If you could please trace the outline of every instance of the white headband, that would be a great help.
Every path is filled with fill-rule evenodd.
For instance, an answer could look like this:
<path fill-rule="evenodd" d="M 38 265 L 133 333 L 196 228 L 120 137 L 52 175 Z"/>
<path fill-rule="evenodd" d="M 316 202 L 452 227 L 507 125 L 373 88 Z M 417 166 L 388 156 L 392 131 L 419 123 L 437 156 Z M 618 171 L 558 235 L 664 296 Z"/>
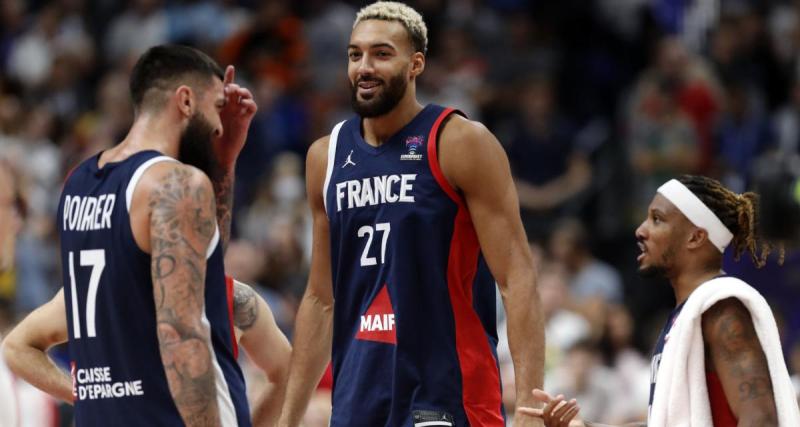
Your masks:
<path fill-rule="evenodd" d="M 670 201 L 674 205 L 696 226 L 704 229 L 708 232 L 709 239 L 716 247 L 722 253 L 733 238 L 733 234 L 709 208 L 693 193 L 684 185 L 676 179 L 673 179 L 660 186 L 657 191 Z"/>

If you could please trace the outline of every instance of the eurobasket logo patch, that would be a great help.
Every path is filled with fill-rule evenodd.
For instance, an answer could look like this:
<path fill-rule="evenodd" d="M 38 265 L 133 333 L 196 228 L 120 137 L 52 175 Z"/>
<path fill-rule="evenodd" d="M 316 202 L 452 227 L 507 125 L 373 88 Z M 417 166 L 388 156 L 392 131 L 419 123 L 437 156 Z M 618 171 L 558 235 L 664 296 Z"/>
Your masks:
<path fill-rule="evenodd" d="M 387 287 L 385 284 L 375 297 L 366 312 L 360 316 L 360 321 L 359 330 L 355 338 L 361 340 L 379 342 L 391 344 L 396 344 L 395 317 Z"/>
<path fill-rule="evenodd" d="M 421 153 L 425 141 L 424 136 L 420 135 L 415 136 L 410 136 L 406 138 L 405 145 L 408 153 L 400 155 L 400 160 L 420 160 L 424 157 Z"/>

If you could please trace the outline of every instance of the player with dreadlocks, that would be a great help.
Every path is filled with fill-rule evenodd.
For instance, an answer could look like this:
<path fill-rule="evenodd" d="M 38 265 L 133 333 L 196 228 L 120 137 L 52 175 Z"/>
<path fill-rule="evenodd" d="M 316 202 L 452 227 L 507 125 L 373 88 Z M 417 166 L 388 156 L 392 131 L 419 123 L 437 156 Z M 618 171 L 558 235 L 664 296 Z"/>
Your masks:
<path fill-rule="evenodd" d="M 650 404 L 647 423 L 635 423 L 628 426 L 800 426 L 800 416 L 781 350 L 776 324 L 768 305 L 760 294 L 741 280 L 728 276 L 721 270 L 724 249 L 731 244 L 736 261 L 747 250 L 756 266 L 762 267 L 773 247 L 758 235 L 758 195 L 751 192 L 736 194 L 708 177 L 685 175 L 661 185 L 649 206 L 647 218 L 635 232 L 641 252 L 637 259 L 641 275 L 666 277 L 673 288 L 677 303 L 661 333 L 654 349 L 651 367 Z M 599 424 L 577 419 L 578 403 L 534 389 L 534 397 L 545 403 L 544 409 L 524 408 L 519 412 L 542 418 L 548 427 L 603 426 Z M 782 247 L 779 262 L 784 259 Z"/>

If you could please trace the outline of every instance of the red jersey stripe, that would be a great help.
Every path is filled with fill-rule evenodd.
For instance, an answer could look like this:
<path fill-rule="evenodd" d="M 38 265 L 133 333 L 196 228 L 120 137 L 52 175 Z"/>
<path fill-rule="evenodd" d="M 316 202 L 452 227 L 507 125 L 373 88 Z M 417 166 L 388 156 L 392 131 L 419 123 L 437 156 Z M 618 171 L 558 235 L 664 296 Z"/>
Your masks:
<path fill-rule="evenodd" d="M 477 271 L 480 246 L 468 209 L 463 199 L 447 181 L 439 166 L 437 147 L 438 143 L 438 132 L 443 120 L 456 110 L 449 108 L 440 114 L 430 131 L 427 150 L 430 168 L 437 182 L 443 190 L 459 207 L 455 218 L 447 269 L 447 283 L 454 316 L 456 335 L 456 347 L 462 378 L 462 402 L 470 425 L 484 427 L 505 427 L 505 422 L 502 413 L 501 385 L 496 361 L 492 353 L 481 321 L 473 307 L 473 282 Z"/>
<path fill-rule="evenodd" d="M 428 137 L 428 145 L 427 149 L 429 166 L 434 177 L 441 188 L 453 201 L 459 204 L 459 206 L 463 206 L 463 201 L 456 191 L 447 180 L 441 170 L 438 159 L 438 132 L 443 120 L 456 110 L 447 107 L 440 115 L 433 124 Z"/>
<path fill-rule="evenodd" d="M 235 333 L 234 324 L 234 303 L 233 292 L 234 282 L 232 277 L 226 275 L 225 278 L 227 301 L 228 299 L 228 312 L 229 316 L 230 326 L 232 341 L 232 346 L 234 358 L 238 359 L 238 345 Z"/>

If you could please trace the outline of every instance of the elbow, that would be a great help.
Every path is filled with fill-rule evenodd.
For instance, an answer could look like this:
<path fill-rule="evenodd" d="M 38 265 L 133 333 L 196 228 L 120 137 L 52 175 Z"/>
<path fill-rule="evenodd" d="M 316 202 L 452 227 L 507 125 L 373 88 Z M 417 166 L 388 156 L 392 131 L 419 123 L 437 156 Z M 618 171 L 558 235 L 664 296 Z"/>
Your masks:
<path fill-rule="evenodd" d="M 20 359 L 21 348 L 20 344 L 13 339 L 13 336 L 9 336 L 0 343 L 0 353 L 5 363 L 12 372 L 18 374 L 15 369 Z"/>
<path fill-rule="evenodd" d="M 274 384 L 282 387 L 286 385 L 288 378 L 291 355 L 291 348 L 288 344 L 287 347 L 282 353 L 280 357 L 278 358 L 279 362 L 274 364 L 266 373 L 270 381 Z"/>

